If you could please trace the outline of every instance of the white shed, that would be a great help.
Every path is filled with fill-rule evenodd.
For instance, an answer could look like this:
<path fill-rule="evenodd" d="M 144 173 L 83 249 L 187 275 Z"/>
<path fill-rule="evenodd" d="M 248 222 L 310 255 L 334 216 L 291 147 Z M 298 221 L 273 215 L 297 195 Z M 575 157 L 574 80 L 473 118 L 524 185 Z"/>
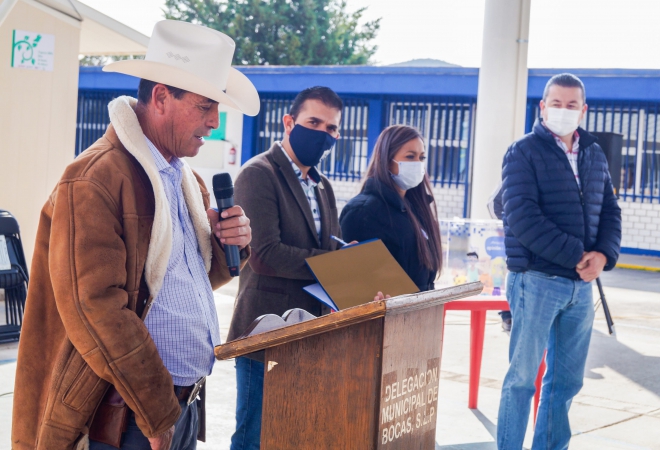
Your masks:
<path fill-rule="evenodd" d="M 10 211 L 19 221 L 27 260 L 31 259 L 40 211 L 66 166 L 74 158 L 79 55 L 122 55 L 146 53 L 149 38 L 134 30 L 75 0 L 1 0 L 0 5 L 0 108 L 0 208 Z"/>

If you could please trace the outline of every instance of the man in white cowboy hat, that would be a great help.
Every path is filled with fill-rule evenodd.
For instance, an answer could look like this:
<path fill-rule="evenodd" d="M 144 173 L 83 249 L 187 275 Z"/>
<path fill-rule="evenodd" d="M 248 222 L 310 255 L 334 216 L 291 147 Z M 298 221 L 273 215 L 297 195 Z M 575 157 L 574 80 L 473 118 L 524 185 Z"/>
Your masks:
<path fill-rule="evenodd" d="M 19 351 L 14 397 L 12 449 L 154 449 L 195 449 L 198 433 L 203 439 L 203 410 L 197 395 L 203 396 L 203 382 L 214 366 L 213 348 L 221 342 L 212 290 L 230 280 L 223 245 L 238 245 L 243 263 L 248 259 L 252 228 L 239 205 L 223 213 L 223 222 L 209 206 L 209 192 L 183 158 L 195 156 L 213 128 L 217 128 L 219 102 L 253 116 L 259 112 L 259 97 L 249 80 L 231 67 L 235 42 L 220 32 L 184 22 L 162 21 L 155 26 L 145 60 L 119 61 L 103 69 L 141 77 L 138 98 L 120 97 L 109 104 L 110 123 L 106 134 L 70 164 L 42 210 L 33 260 L 32 272 Z"/>

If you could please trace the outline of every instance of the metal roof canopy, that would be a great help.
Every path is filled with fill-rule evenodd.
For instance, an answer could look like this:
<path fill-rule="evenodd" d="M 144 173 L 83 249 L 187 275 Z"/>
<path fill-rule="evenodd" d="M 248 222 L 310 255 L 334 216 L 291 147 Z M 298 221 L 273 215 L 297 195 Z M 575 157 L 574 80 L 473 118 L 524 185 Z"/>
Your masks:
<path fill-rule="evenodd" d="M 146 54 L 149 38 L 135 30 L 76 0 L 71 0 L 76 9 L 83 17 L 81 31 L 80 48 L 79 52 L 84 55 L 142 55 Z"/>
<path fill-rule="evenodd" d="M 101 55 L 142 55 L 146 53 L 149 41 L 148 37 L 77 0 L 32 0 L 62 13 L 80 22 L 81 30 L 79 54 L 94 56 Z"/>
<path fill-rule="evenodd" d="M 476 97 L 479 72 L 477 68 L 421 68 L 354 66 L 234 66 L 253 82 L 260 93 L 296 93 L 310 86 L 321 85 L 327 86 L 344 95 L 378 96 L 383 95 L 408 95 L 431 96 Z M 660 70 L 634 69 L 529 69 L 527 94 L 528 98 L 540 98 L 547 80 L 553 75 L 564 72 L 570 72 L 581 78 L 586 86 L 587 100 L 615 100 L 660 101 Z M 81 67 L 79 78 L 79 88 L 98 90 L 137 90 L 138 79 L 123 74 L 101 72 L 101 67 Z"/>

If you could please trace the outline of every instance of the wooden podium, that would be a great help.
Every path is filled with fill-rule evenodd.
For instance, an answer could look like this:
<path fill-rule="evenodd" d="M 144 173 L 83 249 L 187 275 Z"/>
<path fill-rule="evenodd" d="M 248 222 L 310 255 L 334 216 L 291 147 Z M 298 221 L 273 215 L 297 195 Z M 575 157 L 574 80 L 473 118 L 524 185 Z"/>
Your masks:
<path fill-rule="evenodd" d="M 484 286 L 478 282 L 428 292 L 397 297 L 378 302 L 372 302 L 321 317 L 253 335 L 216 347 L 215 356 L 222 361 L 265 349 L 265 366 L 261 450 L 381 449 L 434 450 L 443 330 L 444 302 L 479 294 Z"/>

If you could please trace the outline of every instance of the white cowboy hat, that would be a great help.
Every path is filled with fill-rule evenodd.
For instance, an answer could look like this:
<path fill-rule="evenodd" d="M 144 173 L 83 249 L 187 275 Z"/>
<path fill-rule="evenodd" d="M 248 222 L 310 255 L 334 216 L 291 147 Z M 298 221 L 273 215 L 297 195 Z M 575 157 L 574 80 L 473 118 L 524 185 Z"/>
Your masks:
<path fill-rule="evenodd" d="M 164 84 L 198 94 L 236 109 L 249 116 L 256 116 L 260 109 L 259 97 L 256 89 L 249 79 L 239 71 L 231 67 L 235 46 L 233 39 L 221 32 L 202 26 L 176 20 L 162 20 L 155 25 L 144 60 L 125 60 L 114 62 L 105 66 L 102 71 L 122 73 Z"/>

